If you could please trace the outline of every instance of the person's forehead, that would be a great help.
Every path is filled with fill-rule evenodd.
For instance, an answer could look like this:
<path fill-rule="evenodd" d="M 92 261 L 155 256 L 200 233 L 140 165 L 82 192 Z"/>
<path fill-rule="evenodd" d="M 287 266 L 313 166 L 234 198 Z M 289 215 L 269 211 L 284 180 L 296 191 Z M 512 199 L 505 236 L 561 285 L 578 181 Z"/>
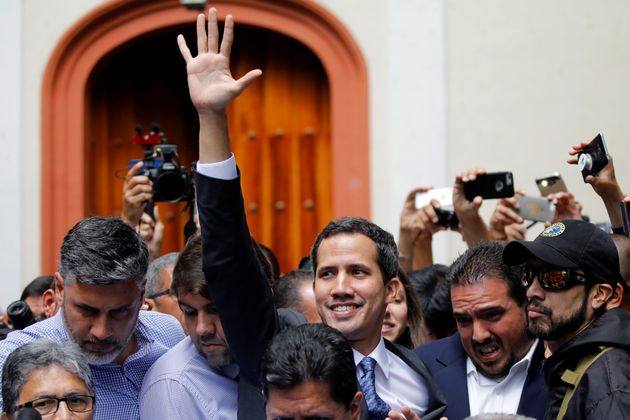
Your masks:
<path fill-rule="evenodd" d="M 70 299 L 76 303 L 88 305 L 92 307 L 101 309 L 114 308 L 133 303 L 140 298 L 140 290 L 134 279 L 131 279 L 126 281 L 113 283 L 106 285 L 96 285 L 74 282 L 64 286 L 63 294 L 66 299 Z"/>
<path fill-rule="evenodd" d="M 507 283 L 503 278 L 488 276 L 479 282 L 471 284 L 451 285 L 451 295 L 453 306 L 462 306 L 471 307 L 482 310 L 488 307 L 499 306 L 506 307 L 516 303 L 514 299 L 509 293 L 509 288 Z"/>
<path fill-rule="evenodd" d="M 337 254 L 340 252 L 362 254 L 372 256 L 376 261 L 377 248 L 376 244 L 372 239 L 365 235 L 360 233 L 339 233 L 323 239 L 318 250 L 318 257 L 328 254 L 334 253 Z"/>
<path fill-rule="evenodd" d="M 213 302 L 200 294 L 196 293 L 189 292 L 187 293 L 180 294 L 178 298 L 179 302 L 188 306 L 195 309 L 200 310 L 204 308 L 209 306 L 213 307 Z"/>
<path fill-rule="evenodd" d="M 300 416 L 306 417 L 321 416 L 328 416 L 341 413 L 345 411 L 345 407 L 332 399 L 330 385 L 324 382 L 311 380 L 294 386 L 288 389 L 278 389 L 271 386 L 268 391 L 268 409 L 273 416 L 289 417 Z"/>

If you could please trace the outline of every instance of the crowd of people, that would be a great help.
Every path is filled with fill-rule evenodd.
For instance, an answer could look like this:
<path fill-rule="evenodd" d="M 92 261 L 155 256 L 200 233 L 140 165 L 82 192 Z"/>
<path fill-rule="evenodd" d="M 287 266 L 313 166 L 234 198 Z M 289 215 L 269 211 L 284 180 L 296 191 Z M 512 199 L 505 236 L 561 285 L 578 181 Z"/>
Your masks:
<path fill-rule="evenodd" d="M 607 207 L 612 233 L 582 219 L 581 206 L 569 192 L 557 192 L 546 197 L 555 204 L 555 215 L 533 241 L 525 240 L 526 229 L 516 196 L 499 199 L 488 222 L 478 213 L 484 198 L 466 199 L 464 186 L 486 172 L 481 168 L 466 170 L 456 176 L 452 191 L 452 208 L 458 223 L 444 226 L 437 215 L 444 204 L 436 200 L 416 207 L 415 194 L 429 190 L 423 186 L 410 192 L 402 208 L 399 239 L 372 222 L 356 216 L 332 220 L 314 239 L 310 255 L 294 270 L 282 275 L 271 251 L 252 238 L 246 220 L 239 173 L 228 135 L 226 107 L 263 74 L 256 69 L 235 80 L 228 67 L 235 25 L 229 14 L 220 38 L 215 8 L 197 18 L 197 55 L 193 55 L 181 34 L 177 41 L 187 69 L 190 98 L 199 115 L 199 160 L 194 169 L 196 196 L 196 229 L 180 252 L 160 256 L 162 222 L 145 214 L 144 207 L 152 198 L 152 180 L 139 174 L 140 163 L 130 169 L 123 191 L 122 217 L 92 217 L 79 221 L 62 240 L 58 272 L 34 280 L 20 297 L 33 314 L 33 321 L 9 333 L 0 343 L 2 419 L 50 418 L 113 419 L 459 419 L 491 413 L 541 419 L 630 418 L 630 317 L 625 293 L 630 279 L 630 240 L 624 233 L 620 203 L 630 201 L 616 181 L 612 158 L 600 172 L 585 178 Z M 432 263 L 432 236 L 443 230 L 455 231 L 469 247 L 449 266 Z M 567 163 L 574 164 L 587 142 L 572 146 Z"/>

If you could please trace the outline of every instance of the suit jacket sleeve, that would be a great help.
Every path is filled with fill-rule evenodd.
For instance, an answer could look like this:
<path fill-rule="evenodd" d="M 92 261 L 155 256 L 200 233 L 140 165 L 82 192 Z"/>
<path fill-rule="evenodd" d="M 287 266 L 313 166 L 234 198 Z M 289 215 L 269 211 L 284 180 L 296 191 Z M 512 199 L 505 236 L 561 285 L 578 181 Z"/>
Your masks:
<path fill-rule="evenodd" d="M 243 376 L 255 383 L 260 381 L 260 362 L 268 342 L 273 336 L 277 327 L 277 319 L 270 286 L 256 257 L 246 219 L 239 177 L 233 180 L 221 180 L 207 177 L 195 172 L 195 181 L 200 222 L 203 253 L 203 270 L 207 283 L 207 289 L 218 311 L 228 343 Z"/>

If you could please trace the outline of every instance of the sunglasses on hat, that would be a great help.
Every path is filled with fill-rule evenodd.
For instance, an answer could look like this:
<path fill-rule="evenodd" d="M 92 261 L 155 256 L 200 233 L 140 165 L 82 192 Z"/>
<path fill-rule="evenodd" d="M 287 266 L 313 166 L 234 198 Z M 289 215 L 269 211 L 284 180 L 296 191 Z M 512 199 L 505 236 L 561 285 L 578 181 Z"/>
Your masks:
<path fill-rule="evenodd" d="M 577 285 L 586 284 L 586 279 L 585 275 L 574 270 L 570 269 L 560 269 L 540 267 L 524 265 L 522 269 L 521 278 L 521 283 L 527 290 L 531 285 L 536 277 L 544 290 L 550 290 L 554 291 L 559 290 L 565 290 Z"/>

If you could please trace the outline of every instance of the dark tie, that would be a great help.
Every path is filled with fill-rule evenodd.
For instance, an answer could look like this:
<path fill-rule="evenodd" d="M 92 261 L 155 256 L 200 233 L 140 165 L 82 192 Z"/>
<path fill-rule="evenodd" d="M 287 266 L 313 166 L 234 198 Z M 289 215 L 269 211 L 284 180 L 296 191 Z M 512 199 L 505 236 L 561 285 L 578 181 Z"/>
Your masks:
<path fill-rule="evenodd" d="M 376 392 L 375 385 L 375 374 L 374 369 L 377 361 L 370 357 L 364 357 L 359 364 L 362 369 L 362 373 L 359 379 L 360 386 L 364 394 L 368 410 L 370 420 L 382 420 L 386 418 L 388 413 L 390 410 L 390 406 L 384 401 L 380 397 Z"/>

